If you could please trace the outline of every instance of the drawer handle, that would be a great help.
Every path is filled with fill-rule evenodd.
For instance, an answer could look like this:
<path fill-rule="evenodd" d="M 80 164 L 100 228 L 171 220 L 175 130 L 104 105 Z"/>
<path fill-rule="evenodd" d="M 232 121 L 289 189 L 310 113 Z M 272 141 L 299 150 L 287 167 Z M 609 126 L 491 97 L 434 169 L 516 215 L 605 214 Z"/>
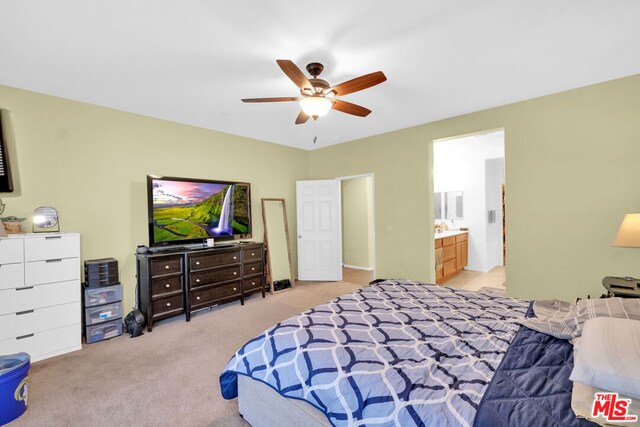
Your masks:
<path fill-rule="evenodd" d="M 200 279 L 196 279 L 196 283 L 200 283 Z"/>
<path fill-rule="evenodd" d="M 237 271 L 236 273 L 234 270 L 233 275 L 237 275 Z"/>
<path fill-rule="evenodd" d="M 60 239 L 63 237 L 61 236 L 47 236 L 46 235 L 45 240 Z"/>
<path fill-rule="evenodd" d="M 199 296 L 195 298 L 197 299 L 195 300 L 199 300 L 202 298 Z"/>
<path fill-rule="evenodd" d="M 19 340 L 32 337 L 34 336 L 34 333 L 31 333 L 29 334 L 17 337 L 16 336 L 16 340 Z"/>
<path fill-rule="evenodd" d="M 28 314 L 34 313 L 34 309 L 29 309 L 31 310 L 20 311 L 22 312 L 17 312 L 15 313 L 17 317 L 18 316 Z"/>
<path fill-rule="evenodd" d="M 255 256 L 255 253 L 251 253 L 251 256 Z"/>
<path fill-rule="evenodd" d="M 165 269 L 170 269 L 170 266 L 169 265 L 165 265 Z"/>
<path fill-rule="evenodd" d="M 170 288 L 171 285 L 168 283 L 164 286 L 167 288 Z"/>
<path fill-rule="evenodd" d="M 198 261 L 194 264 L 199 265 L 200 265 L 200 262 Z"/>
<path fill-rule="evenodd" d="M 233 259 L 235 260 L 238 258 L 235 256 L 233 256 Z"/>
<path fill-rule="evenodd" d="M 236 291 L 238 289 L 235 287 L 234 286 L 233 291 Z"/>
<path fill-rule="evenodd" d="M 17 291 L 20 291 L 32 289 L 34 288 L 34 286 L 30 286 L 28 287 L 23 287 L 14 289 Z"/>
<path fill-rule="evenodd" d="M 255 271 L 255 268 L 253 267 L 250 269 L 253 271 Z"/>
<path fill-rule="evenodd" d="M 252 282 L 252 286 L 255 286 L 255 282 Z"/>
<path fill-rule="evenodd" d="M 165 306 L 170 307 L 171 305 L 171 303 L 169 302 L 165 304 L 167 305 Z"/>
<path fill-rule="evenodd" d="M 49 260 L 44 261 L 47 263 L 55 263 L 60 262 L 63 260 L 61 259 L 51 259 Z"/>

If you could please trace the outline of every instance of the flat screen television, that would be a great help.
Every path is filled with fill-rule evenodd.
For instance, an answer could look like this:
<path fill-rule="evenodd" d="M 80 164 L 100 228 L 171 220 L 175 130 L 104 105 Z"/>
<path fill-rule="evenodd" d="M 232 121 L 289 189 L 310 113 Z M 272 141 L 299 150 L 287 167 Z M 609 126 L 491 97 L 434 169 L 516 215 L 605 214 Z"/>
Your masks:
<path fill-rule="evenodd" d="M 207 238 L 213 238 L 217 241 L 250 238 L 252 233 L 250 197 L 250 183 L 170 177 L 147 176 L 149 240 L 152 247 L 204 242 Z"/>

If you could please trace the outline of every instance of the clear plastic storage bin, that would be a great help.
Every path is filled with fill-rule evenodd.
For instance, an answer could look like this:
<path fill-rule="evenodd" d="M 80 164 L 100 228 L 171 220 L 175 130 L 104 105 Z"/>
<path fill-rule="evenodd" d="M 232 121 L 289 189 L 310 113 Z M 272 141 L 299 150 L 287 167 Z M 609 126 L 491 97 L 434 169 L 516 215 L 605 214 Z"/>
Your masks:
<path fill-rule="evenodd" d="M 88 344 L 116 337 L 122 335 L 123 327 L 121 319 L 119 319 L 114 321 L 86 327 L 86 341 Z"/>
<path fill-rule="evenodd" d="M 111 286 L 94 288 L 85 287 L 84 295 L 85 307 L 89 307 L 106 304 L 123 300 L 122 299 L 122 285 L 120 284 Z"/>
<path fill-rule="evenodd" d="M 88 326 L 105 322 L 121 318 L 122 316 L 122 302 L 116 302 L 118 303 L 109 304 L 96 307 L 90 307 L 85 309 L 85 318 L 86 326 Z"/>

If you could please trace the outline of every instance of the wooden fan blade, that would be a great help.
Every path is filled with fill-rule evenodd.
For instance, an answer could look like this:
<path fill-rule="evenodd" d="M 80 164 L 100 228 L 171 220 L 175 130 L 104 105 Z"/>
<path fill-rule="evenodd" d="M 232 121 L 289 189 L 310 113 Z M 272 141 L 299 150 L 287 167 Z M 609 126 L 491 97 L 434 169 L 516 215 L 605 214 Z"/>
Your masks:
<path fill-rule="evenodd" d="M 371 113 L 371 110 L 355 104 L 340 100 L 334 100 L 332 108 L 345 113 L 361 117 L 365 117 Z"/>
<path fill-rule="evenodd" d="M 340 96 L 363 90 L 381 83 L 387 80 L 387 79 L 383 72 L 379 71 L 355 78 L 337 85 L 328 90 L 326 93 L 333 92 L 338 96 Z"/>
<path fill-rule="evenodd" d="M 301 70 L 290 60 L 276 60 L 277 63 L 285 74 L 302 90 L 308 90 L 312 92 L 314 91 L 313 87 Z"/>
<path fill-rule="evenodd" d="M 300 98 L 297 97 L 274 97 L 270 98 L 256 98 L 242 99 L 242 102 L 249 103 L 273 102 L 277 102 L 296 101 Z"/>
<path fill-rule="evenodd" d="M 303 124 L 311 117 L 304 112 L 305 111 L 300 111 L 300 112 L 296 119 L 295 124 Z"/>

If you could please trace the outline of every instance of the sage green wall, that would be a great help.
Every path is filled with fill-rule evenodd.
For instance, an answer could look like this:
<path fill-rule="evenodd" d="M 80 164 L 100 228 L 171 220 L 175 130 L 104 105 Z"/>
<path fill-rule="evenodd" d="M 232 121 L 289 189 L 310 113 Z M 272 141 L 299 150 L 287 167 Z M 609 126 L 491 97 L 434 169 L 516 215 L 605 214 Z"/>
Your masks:
<path fill-rule="evenodd" d="M 343 251 L 343 263 L 347 265 L 366 268 L 373 268 L 373 253 L 372 192 L 372 181 L 371 176 L 351 179 L 342 180 L 342 219 Z"/>
<path fill-rule="evenodd" d="M 146 180 L 147 174 L 213 179 L 246 181 L 252 183 L 253 240 L 262 241 L 263 235 L 260 201 L 262 197 L 285 198 L 290 207 L 289 224 L 295 236 L 295 181 L 308 178 L 308 152 L 231 135 L 6 87 L 0 86 L 0 107 L 9 111 L 10 118 L 7 129 L 14 166 L 18 167 L 19 193 L 0 195 L 7 205 L 5 215 L 30 216 L 35 206 L 50 205 L 59 210 L 62 230 L 81 232 L 82 259 L 113 257 L 119 260 L 121 280 L 125 286 L 124 311 L 130 310 L 134 303 L 135 285 L 135 249 L 138 244 L 148 244 Z"/>
<path fill-rule="evenodd" d="M 398 277 L 434 281 L 432 140 L 500 128 L 505 128 L 507 208 L 507 288 L 510 295 L 525 298 L 559 298 L 571 300 L 578 296 L 599 296 L 603 290 L 600 281 L 605 275 L 640 275 L 640 250 L 611 247 L 611 243 L 625 212 L 640 212 L 640 74 L 621 79 L 406 129 L 313 151 L 310 157 L 310 178 L 319 179 L 375 172 L 376 271 L 379 278 Z"/>

